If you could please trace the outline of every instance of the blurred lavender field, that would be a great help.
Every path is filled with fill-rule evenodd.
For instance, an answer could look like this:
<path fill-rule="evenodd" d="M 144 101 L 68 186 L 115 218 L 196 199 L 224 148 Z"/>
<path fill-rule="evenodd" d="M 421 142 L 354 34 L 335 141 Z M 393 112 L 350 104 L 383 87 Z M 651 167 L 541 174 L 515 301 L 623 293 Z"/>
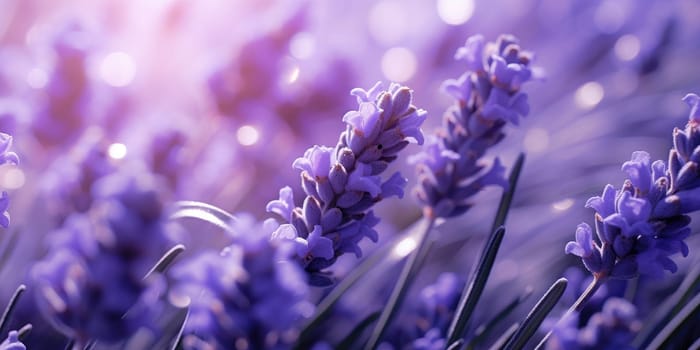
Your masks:
<path fill-rule="evenodd" d="M 342 131 L 355 136 L 342 116 L 366 103 L 382 104 L 381 97 L 350 95 L 352 88 L 370 89 L 378 80 L 406 85 L 413 93 L 404 120 L 428 114 L 421 130 L 431 136 L 455 99 L 440 88 L 445 80 L 459 78 L 467 68 L 454 54 L 475 33 L 495 42 L 501 33 L 516 35 L 523 50 L 532 53 L 532 80 L 521 87 L 529 102 L 529 114 L 503 126 L 506 138 L 487 152 L 479 164 L 492 164 L 496 156 L 509 172 L 521 152 L 527 155 L 505 226 L 507 231 L 487 284 L 464 335 L 470 347 L 488 348 L 515 322 L 522 320 L 545 290 L 562 275 L 569 280 L 567 291 L 526 348 L 533 348 L 584 290 L 588 272 L 579 259 L 563 252 L 581 222 L 593 223 L 593 211 L 583 206 L 607 184 L 622 185 L 626 174 L 619 169 L 634 151 L 645 150 L 653 159 L 667 160 L 674 127 L 682 129 L 688 121 L 689 106 L 681 100 L 688 93 L 700 93 L 700 21 L 700 4 L 692 0 L 526 0 L 234 1 L 0 0 L 0 131 L 10 135 L 20 164 L 0 164 L 0 189 L 9 192 L 9 228 L 0 229 L 0 306 L 4 306 L 21 283 L 28 287 L 5 324 L 0 324 L 0 340 L 31 322 L 33 330 L 20 336 L 27 349 L 57 349 L 88 346 L 98 349 L 170 349 L 189 309 L 187 332 L 211 329 L 225 345 L 186 335 L 178 346 L 188 349 L 291 348 L 303 326 L 332 289 L 270 276 L 302 274 L 292 267 L 272 265 L 269 258 L 292 254 L 267 242 L 270 233 L 267 204 L 282 197 L 280 190 L 288 185 L 306 215 L 305 254 L 302 267 L 314 277 L 336 287 L 362 262 L 350 248 L 335 248 L 331 267 L 313 265 L 323 243 L 313 246 L 305 196 L 319 198 L 300 185 L 300 168 L 291 165 L 313 145 L 335 146 Z M 502 189 L 489 186 L 468 201 L 473 206 L 459 216 L 436 220 L 429 251 L 379 349 L 441 349 L 456 303 L 490 234 Z M 338 349 L 357 324 L 384 308 L 406 259 L 416 248 L 424 210 L 412 191 L 420 180 L 409 158 L 426 148 L 412 142 L 387 169 L 408 178 L 403 198 L 390 197 L 385 187 L 373 199 L 377 238 L 353 241 L 363 258 L 382 257 L 333 307 L 330 316 L 295 348 Z M 642 325 L 654 322 L 655 310 L 677 290 L 698 294 L 697 274 L 700 224 L 692 221 L 688 257 L 671 256 L 679 271 L 656 280 L 643 276 L 631 282 L 611 281 L 580 315 L 580 326 L 594 312 L 627 320 L 624 332 L 639 334 Z M 231 230 L 191 216 L 169 217 L 185 201 L 205 202 L 237 216 Z M 698 325 L 685 327 L 666 348 L 700 347 Z M 179 243 L 186 247 L 162 274 L 150 270 L 166 251 Z M 526 294 L 533 294 L 484 333 L 483 326 L 508 304 Z M 633 303 L 636 315 L 625 318 L 612 306 L 602 310 L 603 298 L 616 298 L 620 310 Z M 202 283 L 222 297 L 195 301 L 184 294 L 197 294 Z M 549 349 L 577 348 L 556 333 Z M 398 110 L 404 96 L 395 88 L 389 105 Z M 80 251 L 87 261 L 78 268 L 68 251 Z M 256 286 L 229 291 L 237 279 Z M 61 285 L 63 296 L 47 293 L 51 285 Z M 247 313 L 246 307 L 259 302 L 263 306 Z M 283 225 L 295 222 L 291 209 Z M 371 324 L 358 339 L 370 338 Z M 697 312 L 686 323 L 700 324 Z M 23 349 L 6 342 L 0 349 Z M 219 316 L 202 316 L 216 308 Z"/>

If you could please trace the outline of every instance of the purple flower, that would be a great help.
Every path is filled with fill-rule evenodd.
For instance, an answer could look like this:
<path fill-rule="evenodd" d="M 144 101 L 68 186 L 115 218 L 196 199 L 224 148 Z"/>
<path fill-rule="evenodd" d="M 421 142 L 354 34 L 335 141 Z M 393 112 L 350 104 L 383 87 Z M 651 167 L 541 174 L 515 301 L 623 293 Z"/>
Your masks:
<path fill-rule="evenodd" d="M 504 169 L 497 158 L 489 171 L 481 173 L 486 167 L 479 162 L 487 150 L 501 141 L 505 135 L 502 130 L 507 121 L 518 125 L 519 118 L 529 113 L 527 95 L 519 91 L 521 85 L 532 78 L 530 53 L 520 51 L 516 38 L 502 35 L 496 43 L 485 44 L 483 36 L 475 36 L 468 39 L 465 45 L 457 51 L 455 58 L 467 60 L 467 71 L 456 80 L 447 80 L 443 85 L 443 89 L 458 101 L 445 114 L 442 128 L 424 148 L 424 152 L 412 158 L 416 165 L 419 183 L 416 193 L 428 216 L 445 218 L 459 215 L 470 209 L 469 199 L 487 185 L 507 186 L 504 176 Z"/>
<path fill-rule="evenodd" d="M 437 350 L 444 349 L 446 345 L 446 340 L 441 330 L 434 328 L 426 332 L 424 336 L 413 341 L 412 345 L 412 349 L 421 350 Z"/>
<path fill-rule="evenodd" d="M 373 214 L 371 207 L 382 199 L 393 196 L 402 197 L 406 181 L 398 172 L 384 180 L 380 174 L 397 158 L 397 154 L 411 142 L 422 143 L 423 137 L 420 126 L 426 117 L 426 113 L 412 105 L 411 89 L 393 83 L 387 88 L 379 82 L 368 90 L 353 88 L 352 93 L 357 99 L 359 106 L 357 110 L 348 112 L 343 117 L 347 129 L 340 135 L 339 143 L 333 148 L 317 145 L 308 149 L 303 156 L 294 161 L 293 167 L 301 171 L 302 188 L 306 195 L 300 207 L 295 205 L 291 188 L 286 187 L 281 190 L 279 199 L 268 203 L 267 210 L 281 216 L 290 226 L 282 225 L 275 233 L 274 237 L 296 242 L 298 260 L 311 275 L 311 284 L 326 285 L 332 282 L 322 270 L 332 265 L 339 256 L 350 251 L 359 257 L 362 253 L 358 244 L 365 236 L 375 241 L 379 238 L 373 228 L 379 221 Z"/>
<path fill-rule="evenodd" d="M 87 63 L 89 58 L 90 35 L 81 23 L 75 20 L 69 20 L 58 29 L 52 41 L 52 48 L 56 56 L 56 60 L 49 74 L 49 78 L 46 86 L 37 98 L 35 115 L 32 124 L 32 130 L 41 143 L 47 146 L 55 146 L 73 140 L 80 132 L 89 112 L 88 108 L 91 92 Z"/>
<path fill-rule="evenodd" d="M 207 252 L 174 268 L 172 274 L 177 282 L 174 292 L 191 298 L 189 318 L 185 326 L 184 348 L 189 349 L 214 348 L 219 349 L 229 348 L 233 344 L 245 344 L 251 349 L 282 349 L 290 347 L 289 331 L 293 331 L 304 317 L 314 310 L 306 300 L 308 289 L 304 274 L 297 264 L 289 259 L 293 248 L 286 239 L 268 241 L 266 232 L 259 232 L 260 227 L 271 228 L 268 222 L 261 226 L 249 220 L 245 220 L 238 225 L 239 238 L 234 238 L 234 243 L 221 253 Z"/>
<path fill-rule="evenodd" d="M 592 315 L 584 326 L 579 329 L 579 315 L 575 313 L 570 315 L 555 327 L 552 332 L 552 337 L 545 347 L 549 350 L 569 349 L 574 350 L 588 350 L 601 349 L 605 350 L 628 349 L 635 349 L 630 344 L 636 334 L 641 328 L 641 323 L 637 318 L 636 307 L 625 299 L 613 297 L 606 300 L 601 311 Z"/>
<path fill-rule="evenodd" d="M 108 156 L 109 143 L 104 139 L 104 133 L 94 130 L 85 133 L 73 148 L 66 154 L 58 158 L 52 165 L 43 184 L 45 196 L 49 206 L 49 211 L 57 220 L 59 224 L 74 212 L 85 212 L 89 210 L 94 200 L 92 193 L 93 186 L 101 179 L 115 172 L 116 168 L 115 161 Z"/>
<path fill-rule="evenodd" d="M 582 223 L 577 230 L 575 242 L 568 242 L 565 251 L 581 257 L 586 267 L 599 278 L 609 277 L 627 279 L 641 275 L 662 276 L 665 270 L 675 272 L 678 266 L 669 257 L 677 253 L 687 256 L 689 252 L 685 239 L 690 235 L 688 214 L 700 209 L 700 177 L 697 171 L 699 156 L 693 154 L 700 144 L 700 138 L 694 100 L 697 96 L 690 95 L 685 98 L 693 107 L 685 130 L 674 129 L 674 147 L 670 150 L 668 166 L 661 160 L 651 163 L 649 154 L 639 151 L 633 153 L 631 159 L 622 165 L 622 169 L 629 176 L 619 190 L 610 185 L 606 186 L 602 195 L 590 198 L 585 206 L 595 209 L 597 243 L 593 238 L 588 226 Z"/>
<path fill-rule="evenodd" d="M 62 228 L 49 236 L 49 254 L 32 268 L 32 276 L 36 284 L 37 298 L 42 313 L 59 331 L 84 345 L 90 340 L 113 342 L 122 340 L 133 334 L 140 327 L 150 325 L 153 320 L 152 315 L 164 282 L 156 275 L 144 280 L 147 273 L 171 244 L 170 227 L 167 223 L 158 188 L 152 178 L 144 174 L 116 173 L 100 180 L 93 188 L 94 203 L 86 213 L 76 213 L 68 218 Z"/>
<path fill-rule="evenodd" d="M 8 336 L 0 345 L 0 350 L 26 350 L 25 346 L 18 338 L 19 335 L 18 332 L 13 330 L 9 332 Z"/>

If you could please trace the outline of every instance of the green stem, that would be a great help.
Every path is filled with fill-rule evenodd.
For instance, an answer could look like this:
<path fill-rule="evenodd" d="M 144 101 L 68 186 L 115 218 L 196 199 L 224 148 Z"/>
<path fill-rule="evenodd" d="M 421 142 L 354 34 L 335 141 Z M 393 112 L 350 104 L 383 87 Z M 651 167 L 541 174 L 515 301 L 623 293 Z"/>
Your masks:
<path fill-rule="evenodd" d="M 599 288 L 605 281 L 605 277 L 594 276 L 594 278 L 585 291 L 581 295 L 560 319 L 559 322 L 566 319 L 575 312 L 580 312 L 586 304 Z M 552 333 L 551 329 L 540 342 L 535 349 L 543 349 L 545 344 L 548 340 Z"/>
<path fill-rule="evenodd" d="M 418 266 L 422 251 L 425 250 L 427 238 L 435 223 L 435 217 L 427 218 L 428 221 L 425 230 L 421 235 L 417 247 L 411 254 L 407 262 L 404 266 L 400 276 L 385 307 L 382 312 L 369 340 L 365 348 L 367 350 L 372 350 L 377 347 L 388 326 L 395 316 L 415 275 L 415 267 Z"/>

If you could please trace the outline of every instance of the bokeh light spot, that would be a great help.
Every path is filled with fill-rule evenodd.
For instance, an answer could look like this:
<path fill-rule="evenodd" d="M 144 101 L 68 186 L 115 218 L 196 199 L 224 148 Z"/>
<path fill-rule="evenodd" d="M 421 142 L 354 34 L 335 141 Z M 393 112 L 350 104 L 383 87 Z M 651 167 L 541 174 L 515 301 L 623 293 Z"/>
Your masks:
<path fill-rule="evenodd" d="M 552 209 L 556 211 L 564 211 L 569 209 L 573 206 L 574 202 L 574 200 L 570 198 L 567 198 L 556 202 L 552 204 Z"/>
<path fill-rule="evenodd" d="M 134 80 L 136 71 L 135 63 L 131 56 L 123 52 L 114 52 L 107 55 L 102 61 L 100 68 L 100 76 L 108 85 L 116 87 L 123 87 L 129 85 Z"/>
<path fill-rule="evenodd" d="M 524 149 L 529 153 L 538 153 L 546 150 L 549 145 L 549 133 L 545 129 L 539 128 L 532 128 L 526 132 L 523 142 Z"/>
<path fill-rule="evenodd" d="M 589 109 L 594 107 L 601 102 L 604 96 L 604 90 L 601 84 L 594 82 L 589 82 L 584 84 L 576 90 L 574 98 L 577 106 L 584 109 Z"/>
<path fill-rule="evenodd" d="M 637 57 L 640 51 L 641 46 L 640 41 L 636 36 L 632 35 L 624 35 L 618 39 L 615 45 L 614 50 L 615 54 L 620 60 L 624 61 L 628 61 L 632 60 Z"/>
<path fill-rule="evenodd" d="M 616 0 L 612 1 L 608 0 L 601 3 L 594 14 L 594 22 L 597 28 L 602 32 L 611 34 L 616 32 L 623 26 L 625 19 L 627 10 L 625 8 L 622 3 Z"/>
<path fill-rule="evenodd" d="M 10 190 L 20 189 L 25 183 L 26 178 L 24 172 L 20 168 L 14 167 L 4 167 L 1 177 L 2 188 Z"/>
<path fill-rule="evenodd" d="M 123 159 L 127 154 L 127 146 L 121 143 L 114 143 L 109 146 L 108 151 L 108 155 L 113 159 Z"/>
<path fill-rule="evenodd" d="M 439 17 L 446 23 L 450 25 L 460 25 L 465 23 L 473 16 L 475 4 L 473 0 L 437 0 L 437 9 Z"/>
<path fill-rule="evenodd" d="M 260 135 L 258 130 L 254 127 L 249 125 L 245 125 L 240 127 L 237 131 L 237 139 L 240 144 L 246 146 L 250 146 L 256 144 L 259 140 Z"/>
<path fill-rule="evenodd" d="M 32 68 L 28 73 L 26 79 L 27 84 L 32 88 L 39 89 L 44 88 L 48 82 L 48 77 L 47 73 L 43 70 L 38 68 Z"/>
<path fill-rule="evenodd" d="M 393 252 L 396 257 L 402 258 L 408 255 L 417 247 L 417 243 L 415 239 L 411 237 L 407 237 L 400 242 L 394 247 Z"/>
<path fill-rule="evenodd" d="M 381 60 L 381 69 L 386 78 L 395 82 L 404 82 L 413 77 L 417 69 L 418 63 L 415 54 L 411 51 L 405 48 L 399 47 L 395 47 L 386 51 Z"/>

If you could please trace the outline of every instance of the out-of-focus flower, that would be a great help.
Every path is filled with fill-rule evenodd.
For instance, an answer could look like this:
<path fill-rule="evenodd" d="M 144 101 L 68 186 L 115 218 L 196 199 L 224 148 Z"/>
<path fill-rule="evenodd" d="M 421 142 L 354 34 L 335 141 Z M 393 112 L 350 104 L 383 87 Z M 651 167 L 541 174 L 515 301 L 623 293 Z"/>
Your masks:
<path fill-rule="evenodd" d="M 531 55 L 521 50 L 516 39 L 511 36 L 501 36 L 497 42 L 486 44 L 482 36 L 477 35 L 469 38 L 464 46 L 457 51 L 454 58 L 466 61 L 467 72 L 455 80 L 450 79 L 443 83 L 443 89 L 458 101 L 445 114 L 442 128 L 434 138 L 430 138 L 424 152 L 411 158 L 417 165 L 419 185 L 415 191 L 428 217 L 452 217 L 462 214 L 470 208 L 469 199 L 484 187 L 490 185 L 506 186 L 503 167 L 497 158 L 489 170 L 482 172 L 485 166 L 477 163 L 488 149 L 501 141 L 505 136 L 502 128 L 509 122 L 517 125 L 520 117 L 526 116 L 529 111 L 526 94 L 520 92 L 521 85 L 532 79 L 533 73 L 530 67 Z"/>
<path fill-rule="evenodd" d="M 87 213 L 77 213 L 69 217 L 61 229 L 51 234 L 49 255 L 33 267 L 32 275 L 36 284 L 37 300 L 43 314 L 59 331 L 76 340 L 77 344 L 84 345 L 91 340 L 114 342 L 126 339 L 142 326 L 150 325 L 153 310 L 162 287 L 162 280 L 156 275 L 144 278 L 160 257 L 170 246 L 170 226 L 166 222 L 160 192 L 153 179 L 146 174 L 116 173 L 100 180 L 93 188 L 94 202 Z"/>
<path fill-rule="evenodd" d="M 61 25 L 56 32 L 51 43 L 55 58 L 52 69 L 48 76 L 48 81 L 42 91 L 43 95 L 38 96 L 35 114 L 32 123 L 32 130 L 40 142 L 47 146 L 53 146 L 71 141 L 78 135 L 88 114 L 88 106 L 90 99 L 90 84 L 88 74 L 87 63 L 91 41 L 90 35 L 81 23 L 75 20 L 71 20 Z"/>
<path fill-rule="evenodd" d="M 280 199 L 271 201 L 267 207 L 268 211 L 278 214 L 288 222 L 280 229 L 293 230 L 297 233 L 277 234 L 278 238 L 292 239 L 309 247 L 318 247 L 314 252 L 310 249 L 300 250 L 299 260 L 311 275 L 311 283 L 317 285 L 328 285 L 332 281 L 320 271 L 333 264 L 340 255 L 350 252 L 360 257 L 362 253 L 358 244 L 365 236 L 377 241 L 377 233 L 373 228 L 379 221 L 370 209 L 376 203 L 385 198 L 392 196 L 402 197 L 406 180 L 397 173 L 383 181 L 380 175 L 408 144 L 410 139 L 422 144 L 423 138 L 420 126 L 427 116 L 426 112 L 412 105 L 412 93 L 409 88 L 395 84 L 385 88 L 380 82 L 369 90 L 355 89 L 351 93 L 357 97 L 359 110 L 347 112 L 343 118 L 347 126 L 335 148 L 316 146 L 308 149 L 303 156 L 295 161 L 293 166 L 301 171 L 302 187 L 306 195 L 301 207 L 294 206 L 291 189 L 285 188 L 280 191 Z M 332 241 L 332 253 L 327 248 Z"/>
<path fill-rule="evenodd" d="M 307 300 L 308 288 L 303 271 L 291 258 L 293 248 L 286 240 L 268 240 L 269 233 L 277 224 L 272 218 L 260 225 L 244 216 L 233 228 L 236 233 L 233 244 L 220 253 L 206 252 L 182 265 L 173 268 L 173 275 L 177 281 L 176 292 L 191 298 L 190 315 L 186 324 L 183 344 L 186 349 L 228 349 L 234 344 L 243 348 L 258 349 L 282 349 L 290 347 L 291 342 L 285 335 L 297 326 L 300 320 L 314 310 Z"/>
<path fill-rule="evenodd" d="M 109 144 L 104 138 L 104 134 L 96 129 L 92 129 L 85 133 L 69 153 L 57 159 L 49 169 L 44 184 L 44 190 L 51 214 L 61 223 L 74 212 L 86 212 L 91 208 L 94 198 L 92 193 L 93 187 L 99 180 L 116 171 L 115 160 L 110 158 L 108 154 Z"/>
<path fill-rule="evenodd" d="M 13 330 L 9 332 L 8 336 L 0 345 L 0 350 L 26 350 L 25 345 L 19 340 L 19 336 L 18 332 Z"/>
<path fill-rule="evenodd" d="M 619 190 L 610 185 L 606 186 L 602 195 L 590 198 L 585 206 L 595 209 L 597 242 L 593 237 L 591 228 L 585 224 L 580 225 L 576 234 L 576 241 L 566 244 L 566 252 L 581 257 L 587 269 L 600 278 L 609 277 L 627 279 L 641 275 L 662 276 L 664 270 L 676 272 L 677 266 L 669 256 L 680 252 L 686 257 L 690 251 L 684 240 L 690 233 L 690 217 L 685 215 L 700 209 L 700 178 L 697 171 L 700 158 L 700 132 L 696 115 L 699 98 L 694 93 L 683 98 L 691 107 L 690 119 L 684 130 L 674 129 L 674 147 L 670 150 L 668 167 L 661 159 L 650 165 L 650 156 L 645 152 L 634 152 L 630 161 L 625 162 L 622 167 L 629 177 Z"/>
<path fill-rule="evenodd" d="M 641 327 L 641 323 L 637 318 L 636 307 L 625 299 L 615 297 L 607 299 L 601 311 L 591 316 L 583 328 L 579 328 L 579 315 L 575 313 L 569 315 L 553 329 L 552 337 L 547 344 L 547 349 L 552 350 L 564 349 L 579 350 L 585 350 L 602 349 L 606 350 L 627 349 L 635 349 L 630 344 L 634 337 Z"/>

